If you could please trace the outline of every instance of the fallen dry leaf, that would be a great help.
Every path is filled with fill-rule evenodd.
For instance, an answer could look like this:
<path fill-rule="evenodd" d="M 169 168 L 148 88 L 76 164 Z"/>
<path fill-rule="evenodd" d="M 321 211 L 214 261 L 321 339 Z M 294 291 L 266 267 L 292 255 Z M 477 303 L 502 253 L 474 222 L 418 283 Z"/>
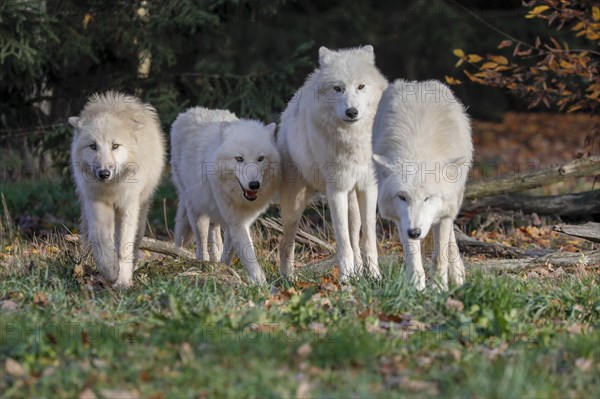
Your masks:
<path fill-rule="evenodd" d="M 449 310 L 453 310 L 459 312 L 460 312 L 464 309 L 464 305 L 462 301 L 454 299 L 450 297 L 448 297 L 445 303 L 446 308 Z"/>
<path fill-rule="evenodd" d="M 81 393 L 80 392 L 79 399 L 97 399 L 97 397 L 93 391 L 88 387 L 87 387 Z"/>
<path fill-rule="evenodd" d="M 19 309 L 19 305 L 15 302 L 9 299 L 8 300 L 4 300 L 0 301 L 0 310 L 3 311 L 15 311 Z"/>
<path fill-rule="evenodd" d="M 576 359 L 575 364 L 576 367 L 583 372 L 587 372 L 591 370 L 592 368 L 593 363 L 591 359 L 585 358 L 581 357 L 583 358 L 580 358 Z"/>
<path fill-rule="evenodd" d="M 35 304 L 40 306 L 44 306 L 48 305 L 49 302 L 46 295 L 42 291 L 38 292 L 34 295 L 34 302 Z"/>
<path fill-rule="evenodd" d="M 5 362 L 5 367 L 6 373 L 14 377 L 18 378 L 24 376 L 26 372 L 25 371 L 24 367 L 18 362 L 14 359 L 9 357 Z"/>
<path fill-rule="evenodd" d="M 139 394 L 136 390 L 115 389 L 103 389 L 99 391 L 102 396 L 107 399 L 139 399 Z"/>
<path fill-rule="evenodd" d="M 301 358 L 305 358 L 309 356 L 309 355 L 312 351 L 312 346 L 309 344 L 311 343 L 305 343 L 298 347 L 298 348 L 296 352 L 299 357 Z"/>

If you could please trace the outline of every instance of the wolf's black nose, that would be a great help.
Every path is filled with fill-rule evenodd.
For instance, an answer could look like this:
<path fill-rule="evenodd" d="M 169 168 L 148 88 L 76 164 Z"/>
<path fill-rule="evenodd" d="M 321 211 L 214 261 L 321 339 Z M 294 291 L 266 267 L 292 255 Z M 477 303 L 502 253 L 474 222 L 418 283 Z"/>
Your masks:
<path fill-rule="evenodd" d="M 412 229 L 408 229 L 407 232 L 408 236 L 413 239 L 417 239 L 421 234 L 421 229 L 419 228 L 414 228 Z"/>
<path fill-rule="evenodd" d="M 348 117 L 353 119 L 357 117 L 358 113 L 358 111 L 355 107 L 351 107 L 346 110 L 345 113 Z"/>
<path fill-rule="evenodd" d="M 250 190 L 258 190 L 260 187 L 260 182 L 256 181 L 252 181 L 248 183 L 250 184 L 248 185 Z"/>
<path fill-rule="evenodd" d="M 105 180 L 109 178 L 111 174 L 110 170 L 106 169 L 101 169 L 103 170 L 98 171 L 98 175 L 99 179 L 104 180 Z"/>

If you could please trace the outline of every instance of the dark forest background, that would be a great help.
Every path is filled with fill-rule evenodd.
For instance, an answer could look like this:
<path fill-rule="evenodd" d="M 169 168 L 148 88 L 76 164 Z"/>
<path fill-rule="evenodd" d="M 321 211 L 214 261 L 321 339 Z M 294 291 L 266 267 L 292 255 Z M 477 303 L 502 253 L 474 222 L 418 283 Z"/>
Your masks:
<path fill-rule="evenodd" d="M 375 46 L 377 65 L 389 79 L 443 79 L 447 75 L 460 77 L 462 72 L 453 67 L 457 59 L 452 49 L 461 48 L 481 55 L 494 49 L 504 37 L 498 30 L 530 43 L 546 30 L 545 21 L 524 20 L 525 11 L 520 0 L 381 0 L 371 1 L 349 0 L 216 0 L 128 1 L 2 0 L 0 6 L 0 152 L 4 160 L 3 179 L 17 170 L 34 170 L 66 161 L 70 131 L 65 119 L 79 113 L 90 93 L 113 89 L 135 94 L 156 107 L 166 132 L 178 113 L 191 106 L 229 108 L 240 116 L 275 121 L 294 91 L 317 64 L 317 48 L 322 45 L 334 48 L 371 44 Z M 526 108 L 505 92 L 472 84 L 454 87 L 474 118 L 499 120 L 505 111 Z"/>

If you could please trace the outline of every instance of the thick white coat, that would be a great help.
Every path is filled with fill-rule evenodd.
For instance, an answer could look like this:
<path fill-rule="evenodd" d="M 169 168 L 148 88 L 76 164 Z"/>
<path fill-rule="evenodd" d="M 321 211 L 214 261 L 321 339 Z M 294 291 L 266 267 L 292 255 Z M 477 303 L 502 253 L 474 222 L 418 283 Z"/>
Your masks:
<path fill-rule="evenodd" d="M 464 267 L 459 254 L 453 229 L 453 222 L 461 206 L 464 190 L 473 156 L 470 121 L 464 108 L 447 86 L 437 81 L 411 82 L 398 79 L 387 88 L 382 97 L 374 124 L 373 143 L 374 159 L 378 176 L 379 196 L 378 200 L 380 213 L 383 217 L 395 221 L 404 250 L 408 277 L 419 290 L 425 288 L 425 276 L 422 264 L 420 240 L 424 238 L 432 226 L 434 231 L 434 268 L 438 285 L 447 289 L 448 279 L 457 284 L 462 284 L 464 280 Z"/>
<path fill-rule="evenodd" d="M 381 95 L 388 83 L 375 66 L 373 46 L 332 51 L 324 47 L 319 49 L 319 67 L 308 78 L 289 103 L 282 115 L 278 143 L 282 158 L 282 184 L 280 192 L 281 211 L 284 233 L 280 248 L 280 271 L 284 277 L 293 274 L 294 241 L 302 213 L 315 191 L 324 192 L 328 200 L 336 242 L 337 255 L 342 279 L 360 274 L 364 263 L 369 274 L 376 277 L 380 275 L 378 266 L 375 231 L 376 203 L 377 192 L 371 158 L 372 154 L 370 146 L 373 120 Z M 359 243 L 361 224 L 363 232 Z"/>
<path fill-rule="evenodd" d="M 134 97 L 110 91 L 103 94 L 96 94 L 91 97 L 79 116 L 69 117 L 69 123 L 75 128 L 70 152 L 74 179 L 81 205 L 81 232 L 84 239 L 91 243 L 98 270 L 108 280 L 118 286 L 130 287 L 138 254 L 139 244 L 144 234 L 147 214 L 151 198 L 160 180 L 164 165 L 164 137 L 154 108 Z"/>
<path fill-rule="evenodd" d="M 257 260 L 249 229 L 258 216 L 266 209 L 277 189 L 280 179 L 279 166 L 280 158 L 274 140 L 275 124 L 266 125 L 254 120 L 239 119 L 232 113 L 225 110 L 212 110 L 196 106 L 179 115 L 171 127 L 171 154 L 172 178 L 177 190 L 179 199 L 175 231 L 175 244 L 186 245 L 193 233 L 196 243 L 196 258 L 216 261 L 220 256 L 222 263 L 231 264 L 235 251 L 245 267 L 253 283 L 265 283 L 265 277 Z M 220 248 L 220 225 L 225 231 L 224 249 Z"/>

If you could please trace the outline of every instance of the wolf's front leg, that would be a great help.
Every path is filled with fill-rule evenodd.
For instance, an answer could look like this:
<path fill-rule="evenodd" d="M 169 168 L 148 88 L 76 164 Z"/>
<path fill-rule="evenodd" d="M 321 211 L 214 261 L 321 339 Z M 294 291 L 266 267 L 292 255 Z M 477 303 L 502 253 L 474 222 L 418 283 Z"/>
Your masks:
<path fill-rule="evenodd" d="M 329 204 L 333 228 L 336 241 L 337 258 L 339 263 L 341 281 L 347 281 L 348 278 L 356 275 L 356 271 L 354 265 L 354 257 L 349 235 L 348 212 L 349 197 L 348 192 L 340 191 L 332 186 L 327 186 L 327 199 Z"/>
<path fill-rule="evenodd" d="M 464 284 L 465 276 L 465 271 L 464 264 L 460 256 L 459 250 L 455 236 L 454 229 L 452 229 L 448 246 L 449 270 L 449 282 L 458 285 Z"/>
<path fill-rule="evenodd" d="M 116 227 L 120 230 L 119 238 L 119 274 L 115 286 L 126 288 L 132 286 L 132 279 L 134 263 L 136 256 L 134 252 L 136 245 L 136 237 L 138 228 L 140 213 L 140 204 L 134 201 L 125 209 L 119 210 L 121 213 L 119 219 L 121 223 Z"/>
<path fill-rule="evenodd" d="M 425 289 L 425 272 L 422 264 L 422 260 L 420 240 L 410 239 L 405 230 L 401 228 L 400 223 L 398 223 L 398 233 L 400 237 L 404 252 L 406 267 L 406 275 L 409 282 L 414 285 L 417 290 L 421 290 Z"/>
<path fill-rule="evenodd" d="M 223 243 L 221 233 L 221 228 L 219 224 L 210 223 L 209 230 L 209 243 L 208 247 L 209 257 L 210 261 L 217 262 L 220 260 L 223 252 Z"/>
<path fill-rule="evenodd" d="M 230 229 L 231 240 L 239 258 L 249 274 L 250 280 L 253 284 L 264 284 L 266 281 L 264 274 L 257 260 L 252 240 L 250 236 L 249 225 L 245 224 L 238 223 L 230 225 L 229 229 Z"/>
<path fill-rule="evenodd" d="M 350 241 L 354 256 L 354 261 L 355 269 L 357 274 L 362 274 L 363 268 L 363 261 L 361 251 L 360 235 L 361 225 L 361 213 L 356 190 L 354 190 L 349 193 L 349 199 L 348 201 L 349 205 L 348 218 Z"/>
<path fill-rule="evenodd" d="M 449 248 L 450 234 L 452 233 L 453 225 L 452 219 L 448 218 L 444 218 L 438 224 L 433 226 L 434 242 L 435 253 L 433 261 L 435 276 L 437 283 L 441 289 L 446 290 L 448 289 L 448 274 L 449 252 Z"/>
<path fill-rule="evenodd" d="M 86 219 L 85 224 L 87 227 L 87 241 L 91 244 L 98 271 L 104 278 L 112 283 L 116 281 L 119 273 L 118 254 L 115 242 L 115 211 L 113 207 L 101 202 L 90 202 L 86 207 L 85 215 Z"/>
<path fill-rule="evenodd" d="M 377 187 L 373 185 L 362 191 L 357 191 L 358 202 L 360 210 L 362 229 L 362 239 L 361 246 L 364 253 L 363 258 L 364 264 L 370 276 L 379 279 L 381 275 L 378 264 L 377 244 L 376 233 L 376 216 L 377 194 Z"/>

